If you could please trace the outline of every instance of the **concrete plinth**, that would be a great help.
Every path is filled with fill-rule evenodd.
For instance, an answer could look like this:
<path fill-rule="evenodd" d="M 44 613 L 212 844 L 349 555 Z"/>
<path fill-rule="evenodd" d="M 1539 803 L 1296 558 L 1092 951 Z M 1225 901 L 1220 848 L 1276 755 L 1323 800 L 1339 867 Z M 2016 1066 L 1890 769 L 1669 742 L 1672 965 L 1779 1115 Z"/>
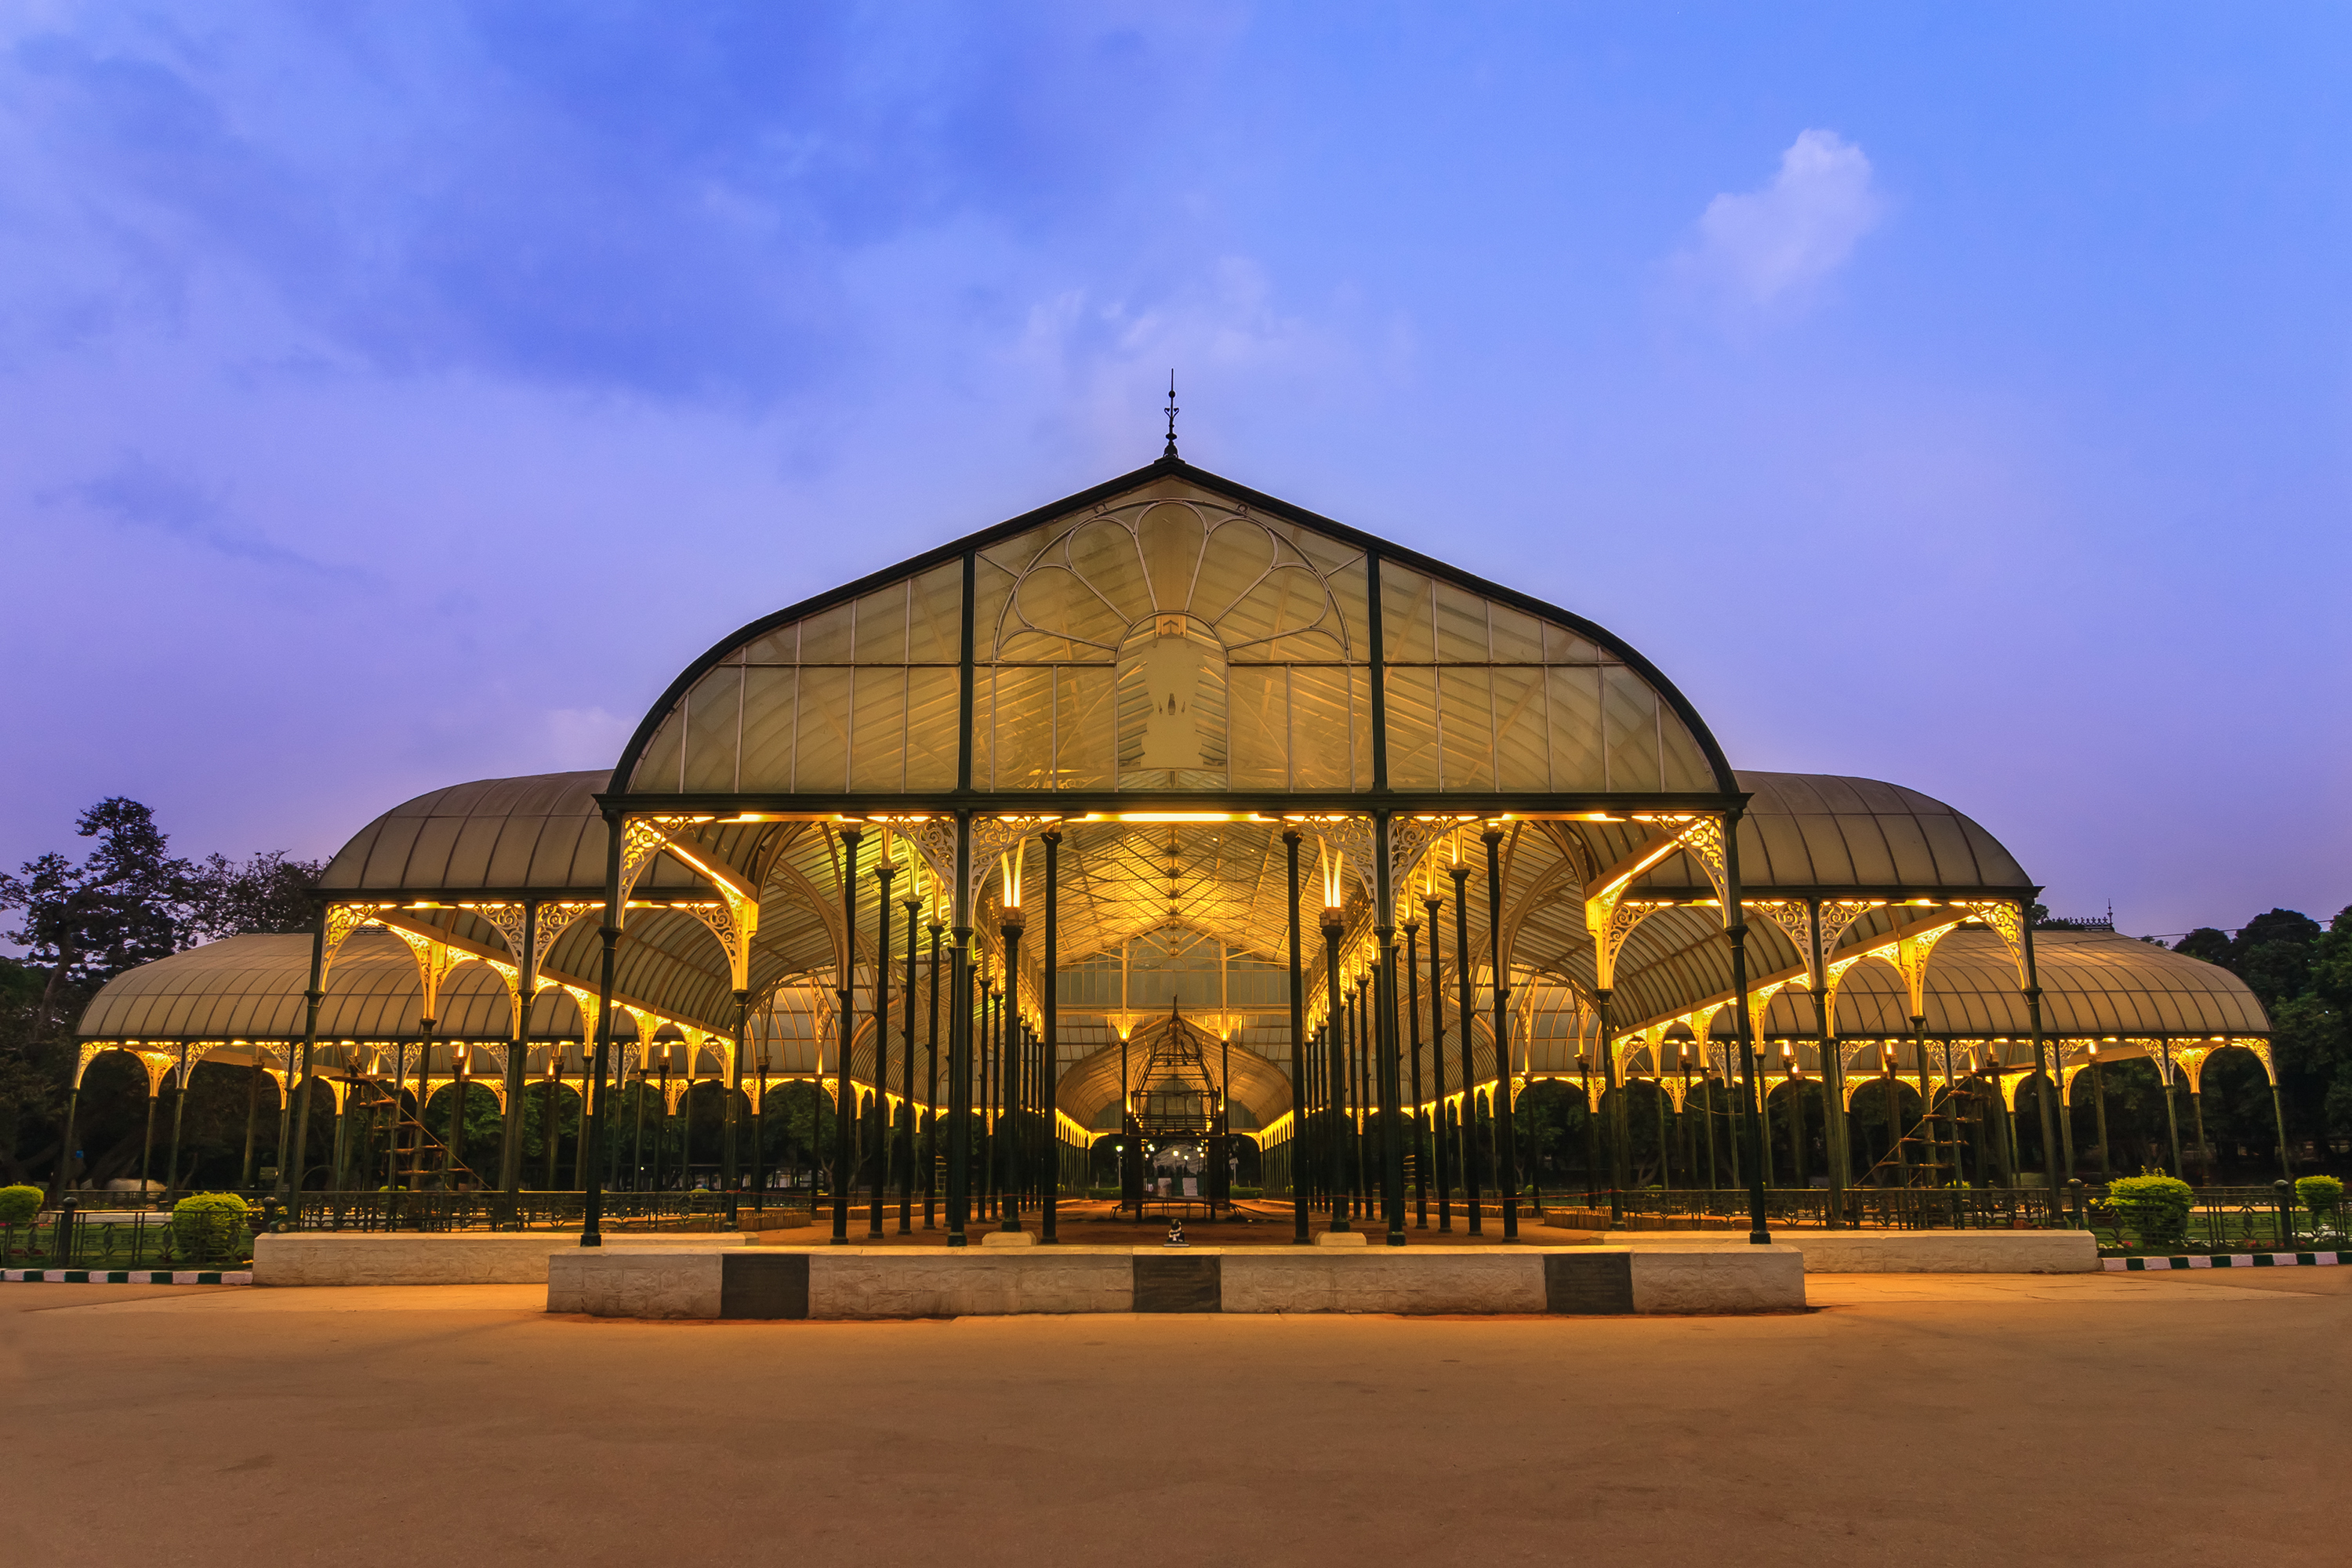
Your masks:
<path fill-rule="evenodd" d="M 583 1249 L 576 1233 L 549 1232 L 365 1233 L 306 1231 L 257 1236 L 252 1271 L 256 1286 L 345 1286 L 530 1283 L 547 1281 L 551 1256 L 600 1250 L 714 1252 L 742 1245 L 749 1237 L 725 1233 L 609 1236 L 604 1249 Z"/>
<path fill-rule="evenodd" d="M 1433 1248 L 1425 1252 L 1385 1248 L 1338 1251 L 1252 1249 L 1229 1253 L 1223 1258 L 1223 1311 L 1245 1312 L 1536 1313 L 1548 1310 L 1543 1255 L 1507 1249 Z"/>
<path fill-rule="evenodd" d="M 831 1319 L 1111 1312 L 1349 1312 L 1398 1314 L 1576 1314 L 1767 1312 L 1804 1308 L 1803 1258 L 1780 1247 L 1689 1253 L 1622 1248 L 1448 1247 L 1328 1250 L 1260 1247 L 1182 1249 L 1069 1246 L 1012 1249 L 758 1247 L 723 1252 L 578 1250 L 554 1257 L 549 1269 L 548 1311 L 614 1317 Z"/>
<path fill-rule="evenodd" d="M 2099 1267 L 2095 1239 L 2088 1230 L 1849 1230 L 1834 1231 L 1773 1231 L 1772 1246 L 1801 1255 L 1808 1273 L 2058 1273 L 2095 1271 Z M 1742 1235 L 1692 1233 L 1612 1233 L 1608 1244 L 1641 1251 L 1731 1252 L 1754 1249 Z"/>

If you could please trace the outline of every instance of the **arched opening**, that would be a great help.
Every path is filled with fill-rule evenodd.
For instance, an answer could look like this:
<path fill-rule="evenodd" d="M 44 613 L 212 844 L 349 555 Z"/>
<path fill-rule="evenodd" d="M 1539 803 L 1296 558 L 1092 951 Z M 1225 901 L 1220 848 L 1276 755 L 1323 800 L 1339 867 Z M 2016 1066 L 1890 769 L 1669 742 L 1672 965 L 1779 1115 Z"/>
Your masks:
<path fill-rule="evenodd" d="M 1153 615 L 1131 632 L 1119 647 L 1115 684 L 1118 706 L 1118 781 L 1121 789 L 1215 789 L 1227 784 L 1227 662 L 1224 648 L 1205 623 L 1185 614 Z"/>

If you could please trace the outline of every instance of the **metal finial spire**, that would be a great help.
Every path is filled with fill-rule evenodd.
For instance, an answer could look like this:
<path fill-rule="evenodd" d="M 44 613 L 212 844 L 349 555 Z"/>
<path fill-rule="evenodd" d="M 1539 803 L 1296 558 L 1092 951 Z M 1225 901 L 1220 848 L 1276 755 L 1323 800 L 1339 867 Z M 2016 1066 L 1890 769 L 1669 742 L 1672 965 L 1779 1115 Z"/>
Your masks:
<path fill-rule="evenodd" d="M 1168 426 L 1166 445 L 1163 454 L 1163 460 L 1179 460 L 1176 433 L 1176 420 L 1179 409 L 1175 400 L 1175 372 L 1171 367 L 1167 412 Z"/>

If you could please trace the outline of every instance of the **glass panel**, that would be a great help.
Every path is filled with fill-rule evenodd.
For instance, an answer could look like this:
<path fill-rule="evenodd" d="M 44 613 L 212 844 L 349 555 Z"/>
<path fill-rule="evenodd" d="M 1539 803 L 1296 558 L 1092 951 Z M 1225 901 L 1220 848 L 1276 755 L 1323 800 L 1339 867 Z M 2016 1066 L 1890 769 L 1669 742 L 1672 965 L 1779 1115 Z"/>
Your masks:
<path fill-rule="evenodd" d="M 1493 660 L 1502 663 L 1535 664 L 1543 662 L 1543 639 L 1541 624 L 1535 617 L 1490 600 L 1488 604 L 1490 642 Z"/>
<path fill-rule="evenodd" d="M 1078 575 L 1059 567 L 1040 568 L 1024 580 L 1017 594 L 1013 616 L 1001 630 L 998 658 L 1009 656 L 1003 651 L 1020 628 L 1076 639 L 1081 644 L 1106 650 L 1117 648 L 1130 628 L 1128 616 L 1101 599 Z M 1047 657 L 1072 657 L 1058 650 Z"/>
<path fill-rule="evenodd" d="M 1319 626 L 1313 634 L 1330 649 L 1315 657 L 1343 657 L 1342 629 L 1321 581 L 1304 569 L 1286 568 L 1272 573 L 1248 594 L 1218 624 L 1219 636 L 1230 650 L 1249 649 L 1248 658 L 1281 657 L 1267 652 L 1267 639 L 1285 634 L 1300 634 Z"/>
<path fill-rule="evenodd" d="M 935 568 L 914 579 L 911 584 L 910 634 L 908 656 L 910 662 L 952 664 L 960 661 L 962 567 L 960 560 Z"/>
<path fill-rule="evenodd" d="M 976 567 L 975 595 L 975 658 L 984 662 L 992 658 L 999 637 L 1017 625 L 1006 612 L 1017 581 L 1013 574 L 997 562 L 998 552 L 982 552 Z M 960 658 L 960 651 L 952 657 Z"/>
<path fill-rule="evenodd" d="M 804 793 L 841 793 L 847 788 L 848 747 L 853 671 L 844 668 L 802 668 L 793 789 Z"/>
<path fill-rule="evenodd" d="M 1152 609 L 1133 534 L 1123 525 L 1104 518 L 1084 523 L 1070 536 L 1068 557 L 1071 567 L 1112 607 L 1125 630 L 1150 613 Z M 1052 629 L 1059 628 L 1031 615 L 1032 623 Z M 1027 610 L 1025 584 L 1023 607 Z"/>
<path fill-rule="evenodd" d="M 1276 530 L 1282 539 L 1321 574 L 1330 595 L 1339 607 L 1342 627 L 1346 640 L 1352 657 L 1361 658 L 1370 642 L 1367 613 L 1367 582 L 1362 553 L 1348 545 L 1297 527 L 1285 527 Z"/>
<path fill-rule="evenodd" d="M 1355 665 L 1347 669 L 1349 703 L 1348 715 L 1349 787 L 1360 792 L 1373 787 L 1373 753 L 1371 742 L 1370 677 L 1368 666 Z"/>
<path fill-rule="evenodd" d="M 801 658 L 803 663 L 846 663 L 852 660 L 852 605 L 843 605 L 814 614 L 801 623 Z"/>
<path fill-rule="evenodd" d="M 1053 692 L 1055 671 L 1049 667 L 1000 668 L 996 673 L 994 789 L 1034 790 L 1048 787 L 1052 760 Z"/>
<path fill-rule="evenodd" d="M 1291 695 L 1290 714 L 1291 789 L 1344 791 L 1353 787 L 1349 755 L 1349 670 L 1336 668 L 1292 667 L 1288 671 Z"/>
<path fill-rule="evenodd" d="M 796 684 L 799 671 L 790 668 L 753 668 L 745 671 L 743 729 L 739 788 L 747 792 L 781 792 L 792 789 Z"/>
<path fill-rule="evenodd" d="M 1388 771 L 1391 789 L 1434 790 L 1440 787 L 1436 672 L 1427 666 L 1390 667 L 1384 673 L 1384 702 L 1387 720 Z"/>
<path fill-rule="evenodd" d="M 684 730 L 683 717 L 674 710 L 662 722 L 642 756 L 629 784 L 632 793 L 667 794 L 677 791 L 681 752 L 680 738 Z"/>
<path fill-rule="evenodd" d="M 1122 775 L 1141 767 L 1143 742 L 1152 700 L 1147 672 L 1140 658 L 1122 658 L 1116 674 L 1117 763 Z"/>
<path fill-rule="evenodd" d="M 1442 663 L 1486 662 L 1489 657 L 1486 599 L 1450 584 L 1440 582 L 1434 584 L 1436 658 Z"/>
<path fill-rule="evenodd" d="M 1620 792 L 1654 791 L 1661 788 L 1656 697 L 1637 674 L 1622 666 L 1609 666 L 1603 671 L 1607 788 Z"/>
<path fill-rule="evenodd" d="M 1431 579 L 1424 575 L 1383 560 L 1381 568 L 1383 618 L 1382 631 L 1384 658 L 1392 662 L 1426 662 L 1435 659 Z"/>
<path fill-rule="evenodd" d="M 747 662 L 787 664 L 796 662 L 800 623 L 793 621 L 753 639 L 745 646 L 741 655 Z"/>
<path fill-rule="evenodd" d="M 1056 547 L 1070 527 L 1070 520 L 1045 522 L 1024 532 L 989 546 L 980 552 L 982 563 L 992 563 L 1016 577 L 1025 572 Z"/>
<path fill-rule="evenodd" d="M 1063 667 L 1057 673 L 1055 727 L 1058 734 L 1057 784 L 1064 789 L 1098 789 L 1110 787 L 1114 781 L 1112 753 L 1116 730 L 1113 668 L 1099 666 Z"/>
<path fill-rule="evenodd" d="M 1700 745 L 1677 715 L 1668 710 L 1661 712 L 1664 758 L 1664 788 L 1671 791 L 1714 792 L 1717 786 L 1714 773 Z"/>
<path fill-rule="evenodd" d="M 1286 732 L 1288 720 L 1286 672 L 1279 667 L 1234 665 L 1228 668 L 1229 763 L 1232 787 L 1237 790 L 1278 790 L 1287 786 Z"/>
<path fill-rule="evenodd" d="M 972 752 L 972 786 L 979 791 L 993 788 L 994 683 L 1000 671 L 992 667 L 981 666 L 974 671 L 974 702 L 971 742 Z"/>
<path fill-rule="evenodd" d="M 908 670 L 906 788 L 910 791 L 952 789 L 956 783 L 959 756 L 957 742 L 961 681 L 958 668 L 918 668 Z"/>
<path fill-rule="evenodd" d="M 860 665 L 902 664 L 906 661 L 908 584 L 901 582 L 861 598 L 856 605 L 855 658 Z"/>
<path fill-rule="evenodd" d="M 740 713 L 740 701 L 742 670 L 739 666 L 721 665 L 708 672 L 689 692 L 687 707 L 688 720 L 683 788 L 689 793 L 730 792 L 735 788 L 737 741 Z"/>
<path fill-rule="evenodd" d="M 1600 669 L 1592 668 L 1552 668 L 1546 670 L 1551 787 L 1556 791 L 1600 791 L 1606 788 L 1600 741 Z"/>
<path fill-rule="evenodd" d="M 1258 584 L 1274 564 L 1275 542 L 1263 527 L 1246 519 L 1224 521 L 1211 532 L 1202 556 L 1199 579 L 1194 587 L 1191 612 L 1216 625 L 1230 646 L 1233 637 L 1222 625 L 1238 599 Z M 1319 584 L 1314 594 L 1319 599 Z"/>
<path fill-rule="evenodd" d="M 1026 630 L 1011 631 L 996 650 L 997 662 L 1032 664 L 1057 663 L 1083 659 L 1108 662 L 1110 656 L 1100 647 L 1074 641 L 1066 637 Z M 1066 580 L 1069 580 L 1066 573 L 1061 575 Z"/>
<path fill-rule="evenodd" d="M 1486 669 L 1441 668 L 1438 671 L 1442 739 L 1442 787 L 1450 790 L 1491 791 L 1495 786 L 1492 700 Z"/>
<path fill-rule="evenodd" d="M 1284 636 L 1244 650 L 1236 658 L 1236 661 L 1323 663 L 1344 662 L 1346 656 L 1336 637 L 1319 631 Z"/>
<path fill-rule="evenodd" d="M 1150 603 L 1159 613 L 1183 614 L 1191 609 L 1207 531 L 1192 506 L 1167 501 L 1146 510 L 1136 528 L 1143 567 L 1150 584 Z"/>
<path fill-rule="evenodd" d="M 1550 788 L 1544 672 L 1538 669 L 1497 668 L 1490 671 L 1495 719 L 1496 787 L 1501 790 L 1542 792 Z"/>
<path fill-rule="evenodd" d="M 850 789 L 897 793 L 904 787 L 906 746 L 906 672 L 903 667 L 857 669 L 855 673 L 855 740 L 851 753 Z"/>
<path fill-rule="evenodd" d="M 1555 623 L 1546 622 L 1543 626 L 1544 660 L 1547 664 L 1589 665 L 1600 663 L 1599 650 L 1593 644 Z"/>

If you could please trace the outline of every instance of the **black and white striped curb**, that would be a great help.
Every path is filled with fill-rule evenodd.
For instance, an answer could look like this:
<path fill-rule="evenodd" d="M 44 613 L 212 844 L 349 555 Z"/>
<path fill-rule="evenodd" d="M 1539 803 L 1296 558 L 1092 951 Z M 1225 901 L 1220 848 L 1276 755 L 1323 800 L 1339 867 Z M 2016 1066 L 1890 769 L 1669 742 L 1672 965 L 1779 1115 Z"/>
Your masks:
<path fill-rule="evenodd" d="M 9 1282 L 149 1284 L 154 1285 L 252 1285 L 251 1271 L 200 1270 L 5 1269 L 0 1271 L 0 1279 Z"/>
<path fill-rule="evenodd" d="M 2349 1261 L 2345 1254 L 2335 1252 L 2312 1253 L 2269 1253 L 2152 1258 L 2111 1258 L 2102 1260 L 2106 1271 L 2157 1271 L 2179 1269 L 2315 1266 L 2334 1266 Z"/>

